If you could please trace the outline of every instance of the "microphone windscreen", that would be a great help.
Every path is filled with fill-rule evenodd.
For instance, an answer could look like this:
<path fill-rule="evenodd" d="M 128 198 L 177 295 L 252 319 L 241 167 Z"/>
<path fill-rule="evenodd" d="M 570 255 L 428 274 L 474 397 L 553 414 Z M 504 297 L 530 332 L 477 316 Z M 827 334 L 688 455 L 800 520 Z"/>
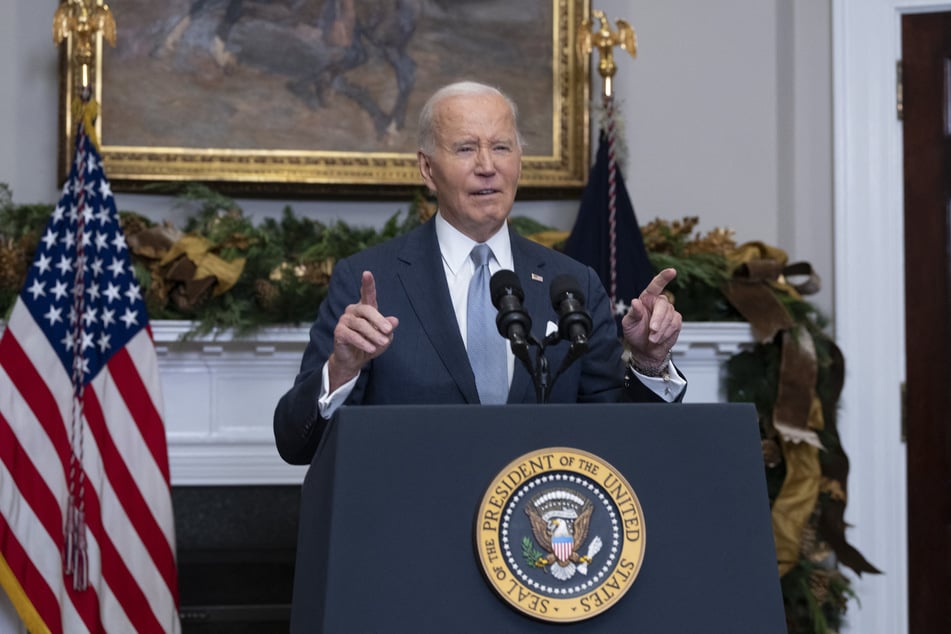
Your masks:
<path fill-rule="evenodd" d="M 550 288 L 550 296 L 554 309 L 558 311 L 560 303 L 564 300 L 566 294 L 570 294 L 574 298 L 583 305 L 585 300 L 584 296 L 575 278 L 566 274 L 557 276 L 552 282 Z"/>
<path fill-rule="evenodd" d="M 493 305 L 498 309 L 501 298 L 509 294 L 517 297 L 519 301 L 524 300 L 524 293 L 517 275 L 512 270 L 502 269 L 493 274 L 490 280 L 490 294 Z"/>

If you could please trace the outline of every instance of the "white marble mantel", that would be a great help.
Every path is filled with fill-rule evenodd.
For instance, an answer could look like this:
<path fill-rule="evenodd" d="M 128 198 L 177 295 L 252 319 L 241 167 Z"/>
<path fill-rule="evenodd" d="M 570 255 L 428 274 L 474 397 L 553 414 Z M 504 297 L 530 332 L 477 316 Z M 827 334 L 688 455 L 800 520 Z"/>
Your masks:
<path fill-rule="evenodd" d="M 279 458 L 273 444 L 272 419 L 275 403 L 293 382 L 308 336 L 308 328 L 269 328 L 256 332 L 253 339 L 235 338 L 226 333 L 187 340 L 181 338 L 193 326 L 189 322 L 155 321 L 153 325 L 165 400 L 165 415 L 173 485 L 211 484 L 284 484 L 301 482 L 306 468 L 287 465 Z M 723 362 L 753 340 L 748 323 L 686 323 L 673 355 L 674 361 L 690 379 L 686 402 L 716 402 L 724 400 L 721 388 Z"/>
<path fill-rule="evenodd" d="M 236 337 L 227 332 L 189 338 L 184 337 L 194 325 L 186 321 L 153 321 L 152 326 L 157 352 L 164 399 L 164 412 L 173 485 L 299 484 L 307 468 L 284 464 L 273 445 L 272 416 L 277 400 L 293 383 L 308 336 L 308 327 L 275 327 L 259 330 L 250 338 Z M 689 377 L 689 388 L 684 402 L 723 402 L 722 383 L 724 362 L 753 341 L 749 325 L 741 322 L 692 322 L 685 325 L 673 354 L 674 363 Z"/>

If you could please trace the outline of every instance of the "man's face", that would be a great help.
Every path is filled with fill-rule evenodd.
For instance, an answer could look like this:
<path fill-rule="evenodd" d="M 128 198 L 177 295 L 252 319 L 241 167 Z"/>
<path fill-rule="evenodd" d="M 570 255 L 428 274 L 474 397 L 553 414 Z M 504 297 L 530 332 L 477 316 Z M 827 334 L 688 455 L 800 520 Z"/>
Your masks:
<path fill-rule="evenodd" d="M 433 117 L 435 148 L 432 155 L 418 154 L 420 171 L 427 186 L 436 193 L 440 212 L 450 224 L 477 242 L 483 242 L 503 225 L 513 205 L 521 169 L 521 154 L 512 113 L 503 97 L 492 94 L 451 96 L 438 104 Z"/>

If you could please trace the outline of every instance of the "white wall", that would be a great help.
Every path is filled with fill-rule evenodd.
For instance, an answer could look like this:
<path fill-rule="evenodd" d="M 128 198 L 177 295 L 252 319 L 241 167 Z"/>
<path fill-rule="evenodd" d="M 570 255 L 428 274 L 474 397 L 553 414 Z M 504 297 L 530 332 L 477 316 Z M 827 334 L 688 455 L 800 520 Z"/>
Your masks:
<path fill-rule="evenodd" d="M 55 200 L 59 188 L 55 182 L 57 141 L 58 83 L 58 57 L 52 41 L 52 17 L 57 3 L 48 0 L 37 2 L 5 2 L 0 28 L 0 80 L 2 105 L 0 109 L 0 181 L 13 187 L 16 200 L 26 202 Z"/>
<path fill-rule="evenodd" d="M 9 60 L 15 55 L 16 47 L 16 40 L 14 36 L 17 25 L 17 13 L 16 4 L 7 12 L 7 19 L 0 21 L 0 60 Z M 14 88 L 0 92 L 0 122 L 15 121 L 16 116 L 17 92 Z M 14 173 L 13 152 L 0 151 L 0 178 L 7 178 Z M 13 65 L 3 64 L 1 67 L 0 80 L 10 81 L 5 72 Z M 1 129 L 5 130 L 6 126 L 0 123 Z"/>
<path fill-rule="evenodd" d="M 778 244 L 788 251 L 794 261 L 810 261 L 823 280 L 823 289 L 813 300 L 828 314 L 832 311 L 834 271 L 832 255 L 834 251 L 833 192 L 832 48 L 829 1 L 780 0 L 777 27 L 781 50 L 779 57 L 779 166 Z"/>
<path fill-rule="evenodd" d="M 618 93 L 626 104 L 631 160 L 628 170 L 630 185 L 642 222 L 654 217 L 701 216 L 701 229 L 727 223 L 748 239 L 765 238 L 774 242 L 777 235 L 777 82 L 776 9 L 773 3 L 756 0 L 721 0 L 715 3 L 677 0 L 662 3 L 641 1 L 624 10 L 620 1 L 614 15 L 630 20 L 638 33 L 639 53 L 636 61 L 619 52 L 623 64 L 619 72 Z"/>
<path fill-rule="evenodd" d="M 657 217 L 672 219 L 688 215 L 699 215 L 701 231 L 722 227 L 735 229 L 737 241 L 760 240 L 785 248 L 792 261 L 808 260 L 824 279 L 824 289 L 812 299 L 828 314 L 832 303 L 831 35 L 828 0 L 718 0 L 669 0 L 665 2 L 608 0 L 594 4 L 604 9 L 610 18 L 626 17 L 637 30 L 640 51 L 636 60 L 619 51 L 617 92 L 624 105 L 631 157 L 626 176 L 641 224 Z"/>

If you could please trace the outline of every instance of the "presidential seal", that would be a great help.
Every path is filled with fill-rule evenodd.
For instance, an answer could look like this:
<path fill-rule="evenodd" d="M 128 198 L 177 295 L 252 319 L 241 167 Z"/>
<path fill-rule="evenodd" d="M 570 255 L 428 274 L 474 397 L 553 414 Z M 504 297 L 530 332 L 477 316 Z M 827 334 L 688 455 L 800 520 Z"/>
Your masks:
<path fill-rule="evenodd" d="M 616 604 L 632 585 L 641 567 L 645 545 L 645 529 L 642 509 L 634 491 L 624 477 L 607 462 L 585 451 L 569 448 L 546 448 L 523 455 L 506 466 L 489 485 L 480 505 L 475 528 L 476 545 L 482 569 L 488 582 L 501 597 L 519 611 L 544 621 L 569 622 L 594 617 Z"/>

